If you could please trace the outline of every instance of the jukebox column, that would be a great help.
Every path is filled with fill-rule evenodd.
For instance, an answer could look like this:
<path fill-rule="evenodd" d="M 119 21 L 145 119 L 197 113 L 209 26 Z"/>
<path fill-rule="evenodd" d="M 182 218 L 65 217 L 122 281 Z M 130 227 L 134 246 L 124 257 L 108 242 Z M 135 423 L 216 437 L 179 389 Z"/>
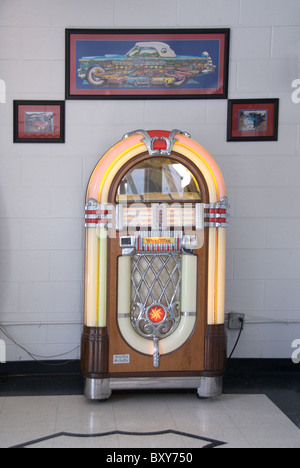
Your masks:
<path fill-rule="evenodd" d="M 201 378 L 201 383 L 198 389 L 198 396 L 203 398 L 217 396 L 222 393 L 222 374 L 225 370 L 226 366 L 227 355 L 224 322 L 225 292 L 225 265 L 226 235 L 228 202 L 227 197 L 223 197 L 220 201 L 214 204 L 206 205 L 205 224 L 209 232 L 209 254 L 208 279 L 207 327 L 205 341 L 205 370 L 204 374 Z"/>
<path fill-rule="evenodd" d="M 104 205 L 98 204 L 96 200 L 90 199 L 86 205 L 85 210 L 86 244 L 85 310 L 84 327 L 81 344 L 81 366 L 82 372 L 86 379 L 86 386 L 85 390 L 86 394 L 89 398 L 106 399 L 110 396 L 111 392 L 109 385 L 108 374 L 108 345 L 107 320 L 107 312 L 106 308 L 107 302 L 107 238 L 108 228 L 112 226 L 111 222 L 113 206 L 109 205 Z"/>

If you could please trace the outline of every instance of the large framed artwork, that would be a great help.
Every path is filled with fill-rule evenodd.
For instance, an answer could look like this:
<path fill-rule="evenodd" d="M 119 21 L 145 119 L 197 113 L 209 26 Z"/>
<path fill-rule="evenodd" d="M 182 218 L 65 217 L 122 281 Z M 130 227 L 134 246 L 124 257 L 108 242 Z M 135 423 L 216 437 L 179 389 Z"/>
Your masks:
<path fill-rule="evenodd" d="M 227 141 L 278 141 L 278 123 L 279 99 L 275 99 L 253 99 L 229 100 L 228 103 Z"/>
<path fill-rule="evenodd" d="M 216 98 L 223 99 L 227 98 L 228 86 L 228 68 L 230 29 L 197 30 L 94 30 L 66 29 L 66 99 L 187 99 Z"/>
<path fill-rule="evenodd" d="M 65 143 L 65 101 L 23 101 L 14 101 L 14 143 Z"/>

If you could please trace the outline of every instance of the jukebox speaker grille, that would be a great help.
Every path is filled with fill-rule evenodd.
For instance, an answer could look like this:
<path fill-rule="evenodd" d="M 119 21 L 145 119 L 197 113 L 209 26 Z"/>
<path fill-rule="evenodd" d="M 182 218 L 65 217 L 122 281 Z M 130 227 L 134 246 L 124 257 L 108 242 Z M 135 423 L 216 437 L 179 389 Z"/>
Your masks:
<path fill-rule="evenodd" d="M 173 333 L 178 326 L 180 321 L 180 302 L 181 280 L 181 256 L 177 254 L 158 255 L 158 254 L 147 255 L 143 254 L 137 254 L 132 257 L 131 284 L 131 323 L 136 332 L 142 336 L 149 339 L 161 339 L 166 337 Z"/>

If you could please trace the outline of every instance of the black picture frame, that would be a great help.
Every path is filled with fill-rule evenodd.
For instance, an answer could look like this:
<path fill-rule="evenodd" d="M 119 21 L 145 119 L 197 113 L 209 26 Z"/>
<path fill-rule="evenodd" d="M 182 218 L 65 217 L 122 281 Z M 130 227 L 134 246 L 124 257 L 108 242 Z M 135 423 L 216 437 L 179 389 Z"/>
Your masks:
<path fill-rule="evenodd" d="M 65 143 L 65 101 L 32 100 L 15 100 L 13 103 L 13 139 L 14 143 Z"/>
<path fill-rule="evenodd" d="M 242 99 L 228 100 L 227 131 L 227 141 L 232 142 L 236 141 L 240 142 L 245 141 L 278 141 L 279 100 L 276 98 L 274 99 Z"/>
<path fill-rule="evenodd" d="M 127 29 L 66 29 L 66 71 L 65 96 L 66 100 L 83 99 L 228 99 L 228 82 L 230 29 L 153 29 L 149 30 Z"/>

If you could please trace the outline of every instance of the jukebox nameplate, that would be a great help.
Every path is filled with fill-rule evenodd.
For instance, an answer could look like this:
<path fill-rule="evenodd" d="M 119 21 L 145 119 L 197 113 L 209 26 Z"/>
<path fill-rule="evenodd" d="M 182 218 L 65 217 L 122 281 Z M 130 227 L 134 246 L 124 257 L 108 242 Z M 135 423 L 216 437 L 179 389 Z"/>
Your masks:
<path fill-rule="evenodd" d="M 175 240 L 175 238 L 173 237 L 144 237 L 143 240 L 143 244 L 174 244 Z"/>

